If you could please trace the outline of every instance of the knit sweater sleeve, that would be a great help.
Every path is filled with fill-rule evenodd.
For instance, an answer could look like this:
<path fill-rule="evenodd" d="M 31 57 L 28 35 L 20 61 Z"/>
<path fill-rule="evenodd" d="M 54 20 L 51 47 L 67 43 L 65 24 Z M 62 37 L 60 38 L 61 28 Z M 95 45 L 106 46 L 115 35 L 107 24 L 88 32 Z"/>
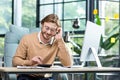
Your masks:
<path fill-rule="evenodd" d="M 13 57 L 12 63 L 14 67 L 20 65 L 31 65 L 31 62 L 28 60 L 26 58 L 28 46 L 27 39 L 25 35 L 21 40 L 17 48 L 15 55 Z"/>
<path fill-rule="evenodd" d="M 73 65 L 73 59 L 71 54 L 68 48 L 63 40 L 64 39 L 59 39 L 58 42 L 58 57 L 60 60 L 63 66 L 69 67 Z"/>

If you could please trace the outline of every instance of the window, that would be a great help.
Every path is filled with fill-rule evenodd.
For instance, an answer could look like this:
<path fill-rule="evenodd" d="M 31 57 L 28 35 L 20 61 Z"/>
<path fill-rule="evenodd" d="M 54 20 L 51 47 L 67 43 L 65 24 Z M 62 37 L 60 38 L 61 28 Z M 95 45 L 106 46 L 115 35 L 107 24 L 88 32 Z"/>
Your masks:
<path fill-rule="evenodd" d="M 11 24 L 12 20 L 12 0 L 4 0 L 0 1 L 0 56 L 3 56 L 4 50 L 4 39 L 5 33 L 6 33 L 8 29 Z"/>
<path fill-rule="evenodd" d="M 106 39 L 112 35 L 116 33 L 119 33 L 119 24 L 120 26 L 119 21 L 119 1 L 117 0 L 112 0 L 108 1 L 104 0 L 100 0 L 99 3 L 100 7 L 99 5 L 99 15 L 101 19 L 102 23 L 102 24 L 105 28 L 105 34 L 106 38 L 105 36 Z M 107 51 L 106 50 L 106 54 L 113 55 L 119 55 L 119 39 L 116 44 L 111 48 Z"/>
<path fill-rule="evenodd" d="M 11 13 L 12 15 L 12 10 L 11 6 L 12 0 L 6 0 L 8 1 L 5 0 L 4 1 L 0 1 L 0 35 L 5 34 L 8 28 L 11 23 L 12 18 L 11 20 L 12 16 Z"/>
<path fill-rule="evenodd" d="M 22 26 L 30 28 L 32 28 L 36 27 L 36 0 L 22 0 Z"/>
<path fill-rule="evenodd" d="M 85 30 L 86 16 L 86 1 L 84 0 L 50 0 L 52 1 L 48 0 L 40 0 L 39 5 L 38 7 L 40 8 L 39 11 L 40 16 L 39 21 L 44 17 L 49 14 L 54 13 L 58 15 L 61 21 L 63 29 L 64 29 L 64 32 L 80 32 Z M 78 19 L 79 21 L 79 23 L 80 27 L 76 29 L 72 27 L 73 21 L 75 20 Z M 81 23 L 83 24 L 80 24 Z"/>

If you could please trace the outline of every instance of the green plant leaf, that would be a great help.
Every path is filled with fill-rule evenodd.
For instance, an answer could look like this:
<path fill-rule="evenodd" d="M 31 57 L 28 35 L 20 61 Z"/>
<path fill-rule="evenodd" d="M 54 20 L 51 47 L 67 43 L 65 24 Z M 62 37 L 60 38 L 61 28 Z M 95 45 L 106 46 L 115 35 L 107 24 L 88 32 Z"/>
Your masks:
<path fill-rule="evenodd" d="M 95 23 L 99 25 L 101 25 L 101 21 L 98 14 L 96 14 L 95 17 Z"/>
<path fill-rule="evenodd" d="M 103 49 L 104 44 L 103 41 L 103 36 L 101 35 L 100 41 L 100 45 Z"/>
<path fill-rule="evenodd" d="M 119 25 L 117 25 L 112 28 L 114 29 L 112 29 L 107 33 L 109 34 L 108 37 L 109 37 L 118 32 L 119 28 Z"/>
<path fill-rule="evenodd" d="M 103 44 L 101 41 L 101 46 L 100 44 L 101 48 L 102 48 L 106 50 L 107 50 L 114 46 L 119 39 L 119 33 L 115 33 L 117 34 L 114 34 L 104 41 Z M 113 43 L 111 43 L 111 38 L 115 38 L 115 42 Z"/>
<path fill-rule="evenodd" d="M 78 54 L 82 53 L 81 52 L 82 46 L 80 44 L 76 44 L 81 48 L 79 50 L 79 48 L 74 46 L 73 48 L 72 46 L 72 50 L 73 50 Z"/>

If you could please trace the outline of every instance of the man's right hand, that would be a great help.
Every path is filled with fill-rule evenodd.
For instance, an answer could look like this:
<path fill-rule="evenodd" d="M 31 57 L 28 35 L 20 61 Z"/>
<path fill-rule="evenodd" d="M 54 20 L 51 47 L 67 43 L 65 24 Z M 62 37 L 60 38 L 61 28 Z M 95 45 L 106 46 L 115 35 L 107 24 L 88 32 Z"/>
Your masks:
<path fill-rule="evenodd" d="M 35 65 L 42 64 L 42 58 L 40 56 L 36 56 L 31 59 L 32 65 Z"/>

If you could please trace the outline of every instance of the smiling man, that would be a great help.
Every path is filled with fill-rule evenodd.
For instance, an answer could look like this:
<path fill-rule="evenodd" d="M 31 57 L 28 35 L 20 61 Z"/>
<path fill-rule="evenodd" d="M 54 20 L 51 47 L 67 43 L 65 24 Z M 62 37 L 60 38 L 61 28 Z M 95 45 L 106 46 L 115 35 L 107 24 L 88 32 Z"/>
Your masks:
<path fill-rule="evenodd" d="M 19 66 L 36 66 L 40 64 L 53 64 L 56 57 L 58 57 L 61 62 L 62 65 L 66 67 L 70 67 L 73 64 L 72 57 L 67 47 L 66 46 L 64 41 L 62 37 L 62 28 L 60 24 L 60 21 L 57 15 L 55 14 L 50 14 L 48 15 L 40 21 L 41 25 L 41 31 L 39 32 L 32 33 L 24 36 L 21 40 L 12 61 L 14 67 Z M 51 78 L 45 78 L 44 74 L 33 74 L 29 75 L 23 74 L 19 74 L 17 78 L 17 80 L 51 80 Z"/>

